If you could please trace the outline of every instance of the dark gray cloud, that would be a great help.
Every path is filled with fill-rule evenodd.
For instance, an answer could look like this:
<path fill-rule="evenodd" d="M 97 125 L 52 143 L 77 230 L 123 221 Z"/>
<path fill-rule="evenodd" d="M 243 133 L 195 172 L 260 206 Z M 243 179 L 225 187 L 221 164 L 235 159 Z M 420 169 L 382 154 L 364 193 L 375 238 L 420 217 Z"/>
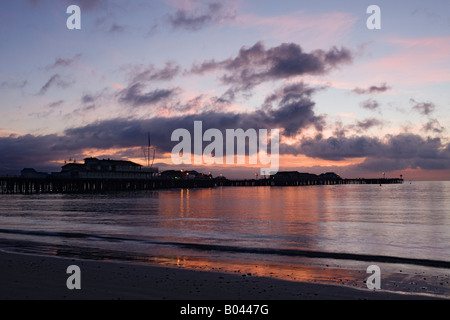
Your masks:
<path fill-rule="evenodd" d="M 203 131 L 212 128 L 216 128 L 222 131 L 232 128 L 275 128 L 286 120 L 284 117 L 273 118 L 277 113 L 259 111 L 252 114 L 242 114 L 211 112 L 205 112 L 201 114 L 168 118 L 160 117 L 146 120 L 116 119 L 101 121 L 80 127 L 68 129 L 61 135 L 31 136 L 33 135 L 0 137 L 0 147 L 2 151 L 0 155 L 1 172 L 19 171 L 24 167 L 34 167 L 40 170 L 47 168 L 59 169 L 52 161 L 71 158 L 82 159 L 85 150 L 93 148 L 106 151 L 110 148 L 132 148 L 146 145 L 147 133 L 151 133 L 152 143 L 159 153 L 170 152 L 175 144 L 170 139 L 171 134 L 175 129 L 184 128 L 193 133 L 193 121 L 203 121 Z M 280 148 L 281 154 L 303 154 L 313 158 L 329 160 L 341 160 L 351 158 L 366 158 L 363 163 L 349 168 L 347 170 L 374 172 L 401 170 L 409 168 L 436 169 L 450 169 L 450 144 L 446 144 L 439 138 L 425 138 L 415 134 L 389 135 L 383 138 L 362 136 L 324 138 L 320 133 L 314 138 L 303 139 L 295 146 L 282 144 Z M 123 157 L 137 156 L 134 151 L 124 152 Z M 263 125 L 255 126 L 262 120 L 268 121 Z"/>
<path fill-rule="evenodd" d="M 119 101 L 130 105 L 136 107 L 154 104 L 169 98 L 177 94 L 177 89 L 158 89 L 151 91 L 147 92 L 143 92 L 143 85 L 139 83 L 136 83 L 122 90 L 119 94 Z"/>
<path fill-rule="evenodd" d="M 450 144 L 444 144 L 440 138 L 424 138 L 414 134 L 401 134 L 399 135 L 390 137 L 383 149 L 383 153 L 378 154 L 376 157 L 370 157 L 357 167 L 364 170 L 375 172 L 379 172 L 401 170 L 408 168 L 416 169 L 420 168 L 426 170 L 435 170 L 450 169 Z"/>
<path fill-rule="evenodd" d="M 199 12 L 189 12 L 186 10 L 178 10 L 174 15 L 169 15 L 168 19 L 173 28 L 177 29 L 182 28 L 191 31 L 195 31 L 212 24 L 224 21 L 228 21 L 234 19 L 235 14 L 226 10 L 221 2 L 215 2 L 207 5 L 205 9 Z"/>
<path fill-rule="evenodd" d="M 63 159 L 68 155 L 72 154 L 70 149 L 65 149 L 61 148 L 55 149 L 53 147 L 58 141 L 67 139 L 64 137 L 59 137 L 55 135 L 36 136 L 30 135 L 23 135 L 25 136 L 5 137 L 0 137 L 0 148 L 4 151 L 0 155 L 0 172 L 4 173 L 17 174 L 25 167 L 30 167 L 35 166 L 38 168 L 55 168 L 55 166 L 51 164 L 51 161 L 55 159 Z"/>
<path fill-rule="evenodd" d="M 290 78 L 295 76 L 308 75 L 318 75 L 323 74 L 343 63 L 348 63 L 352 61 L 352 53 L 346 48 L 339 48 L 334 47 L 327 51 L 321 50 L 316 50 L 309 53 L 304 52 L 298 44 L 292 43 L 284 43 L 276 47 L 266 49 L 261 41 L 249 48 L 245 47 L 241 48 L 236 57 L 221 61 L 210 60 L 193 66 L 190 72 L 201 74 L 214 70 L 219 70 L 226 73 L 220 78 L 224 84 L 231 85 L 236 88 L 242 90 L 250 89 L 263 82 Z"/>
<path fill-rule="evenodd" d="M 353 92 L 360 95 L 365 94 L 376 94 L 383 93 L 390 90 L 392 88 L 389 86 L 385 83 L 382 84 L 378 86 L 374 85 L 364 89 L 357 87 L 351 91 Z"/>
<path fill-rule="evenodd" d="M 429 115 L 433 113 L 435 109 L 435 105 L 433 103 L 429 102 L 424 102 L 420 103 L 415 101 L 414 99 L 410 99 L 410 103 L 413 104 L 412 110 L 413 108 L 413 110 L 418 112 L 423 115 Z"/>
<path fill-rule="evenodd" d="M 2 151 L 0 155 L 0 164 L 5 168 L 14 167 L 18 170 L 32 166 L 39 168 L 51 166 L 52 161 L 71 157 L 79 159 L 84 150 L 93 148 L 103 150 L 111 148 L 131 148 L 145 145 L 148 131 L 150 133 L 154 145 L 160 153 L 171 151 L 175 144 L 171 139 L 171 135 L 174 130 L 181 128 L 187 129 L 193 136 L 193 129 L 194 121 L 203 121 L 203 131 L 212 128 L 219 129 L 225 135 L 225 129 L 281 129 L 285 135 L 293 135 L 304 128 L 312 126 L 320 129 L 324 123 L 324 119 L 313 112 L 314 104 L 310 97 L 314 90 L 302 84 L 298 84 L 279 89 L 276 97 L 271 97 L 271 102 L 265 108 L 246 113 L 238 113 L 208 110 L 198 114 L 184 115 L 172 117 L 158 117 L 142 120 L 122 118 L 95 122 L 88 125 L 65 130 L 64 135 L 27 136 L 0 138 L 0 147 Z M 123 99 L 132 104 L 138 105 L 155 101 L 160 94 L 156 90 L 144 95 L 137 90 L 125 90 Z M 87 104 L 91 102 L 93 97 L 85 94 L 82 98 Z M 202 97 L 198 97 L 190 103 L 195 104 L 201 101 Z"/>
<path fill-rule="evenodd" d="M 409 168 L 436 169 L 450 169 L 450 144 L 446 144 L 439 138 L 425 138 L 415 134 L 405 133 L 406 134 L 388 135 L 383 139 L 375 137 L 358 136 L 346 137 L 331 137 L 324 139 L 319 135 L 315 138 L 303 139 L 298 145 L 286 147 L 281 149 L 293 153 L 304 154 L 310 157 L 331 160 L 343 160 L 349 158 L 367 158 L 364 162 L 356 167 L 374 172 L 398 170 Z"/>
<path fill-rule="evenodd" d="M 328 160 L 343 160 L 347 158 L 356 158 L 368 156 L 376 156 L 383 145 L 382 142 L 375 138 L 361 136 L 347 137 L 343 136 L 339 137 L 331 137 L 324 139 L 319 135 L 314 138 L 303 139 L 297 147 L 296 153 L 306 155 L 313 158 L 318 158 Z"/>
<path fill-rule="evenodd" d="M 59 74 L 54 74 L 54 75 L 50 77 L 50 78 L 41 88 L 39 92 L 41 95 L 45 94 L 51 87 L 66 88 L 70 85 L 70 83 L 62 78 Z"/>
<path fill-rule="evenodd" d="M 372 99 L 368 99 L 360 103 L 360 106 L 365 109 L 369 110 L 374 111 L 378 109 L 379 109 L 380 105 L 378 101 Z"/>
<path fill-rule="evenodd" d="M 325 124 L 324 116 L 316 115 L 314 111 L 315 103 L 311 98 L 312 94 L 322 89 L 320 88 L 313 88 L 308 86 L 303 83 L 296 83 L 294 84 L 286 85 L 275 91 L 273 94 L 266 97 L 262 111 L 269 119 L 273 119 L 273 124 L 282 129 L 285 136 L 294 136 L 302 129 L 311 126 L 315 127 L 315 130 L 322 131 Z M 276 107 L 272 106 L 275 102 Z M 265 122 L 271 122 L 266 120 Z"/>

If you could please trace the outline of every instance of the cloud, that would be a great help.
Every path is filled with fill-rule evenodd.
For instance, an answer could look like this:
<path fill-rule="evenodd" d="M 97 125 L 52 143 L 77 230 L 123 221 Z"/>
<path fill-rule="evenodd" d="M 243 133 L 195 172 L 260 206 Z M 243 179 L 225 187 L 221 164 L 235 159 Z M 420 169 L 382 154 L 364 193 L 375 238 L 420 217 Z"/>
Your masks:
<path fill-rule="evenodd" d="M 156 34 L 158 27 L 158 23 L 154 23 L 154 25 L 153 23 L 145 34 L 144 36 L 147 38 L 152 36 Z"/>
<path fill-rule="evenodd" d="M 357 87 L 351 91 L 353 92 L 360 95 L 365 94 L 376 94 L 383 93 L 390 90 L 391 88 L 385 83 L 382 84 L 378 86 L 374 85 L 364 89 Z"/>
<path fill-rule="evenodd" d="M 441 36 L 443 37 L 401 38 L 394 39 L 387 37 L 381 40 L 389 45 L 393 45 L 395 48 L 392 54 L 385 55 L 364 64 L 358 71 L 362 74 L 370 74 L 372 79 L 382 79 L 398 86 L 410 85 L 417 86 L 450 81 L 450 70 L 448 62 L 448 53 L 450 50 L 450 36 Z"/>
<path fill-rule="evenodd" d="M 65 102 L 64 100 L 60 100 L 53 102 L 49 103 L 43 107 L 41 111 L 37 112 L 30 113 L 29 116 L 35 117 L 38 118 L 46 118 L 53 114 L 58 108 L 62 106 Z"/>
<path fill-rule="evenodd" d="M 315 104 L 310 98 L 315 90 L 303 84 L 296 84 L 280 88 L 264 108 L 245 113 L 224 112 L 223 110 L 206 110 L 201 113 L 168 117 L 156 117 L 149 119 L 130 119 L 120 118 L 95 122 L 87 125 L 66 129 L 62 135 L 29 136 L 18 138 L 0 138 L 0 147 L 2 151 L 0 155 L 0 162 L 3 168 L 15 168 L 20 171 L 23 167 L 48 167 L 54 161 L 70 157 L 77 158 L 84 154 L 85 150 L 93 149 L 106 150 L 116 148 L 123 148 L 129 150 L 146 144 L 147 131 L 151 133 L 152 141 L 159 153 L 171 152 L 175 144 L 170 138 L 174 129 L 185 128 L 193 134 L 194 121 L 202 121 L 204 130 L 211 128 L 219 129 L 225 136 L 225 129 L 281 129 L 285 135 L 293 135 L 305 128 L 312 126 L 319 129 L 324 125 L 324 119 L 313 112 Z M 142 94 L 139 87 L 125 89 L 122 98 L 126 102 L 137 106 L 165 99 L 170 94 L 161 89 Z M 202 102 L 203 97 L 199 96 L 188 101 L 188 104 L 196 105 Z M 93 97 L 89 95 L 84 95 L 81 100 L 88 104 L 92 102 Z"/>
<path fill-rule="evenodd" d="M 113 23 L 110 28 L 108 32 L 111 33 L 122 33 L 126 30 L 126 26 L 117 24 L 118 23 Z"/>
<path fill-rule="evenodd" d="M 150 65 L 146 67 L 142 66 L 142 65 L 131 67 L 128 72 L 131 79 L 131 83 L 141 82 L 158 81 L 168 81 L 174 78 L 179 74 L 181 69 L 179 65 L 174 62 L 169 61 L 165 65 L 165 67 L 161 69 L 157 69 L 154 65 Z"/>
<path fill-rule="evenodd" d="M 143 85 L 139 83 L 136 83 L 122 90 L 119 94 L 119 101 L 130 105 L 136 107 L 154 104 L 169 98 L 177 93 L 177 89 L 158 89 L 144 93 L 142 92 L 143 88 Z"/>
<path fill-rule="evenodd" d="M 314 93 L 322 89 L 320 88 L 314 88 L 309 86 L 303 82 L 298 82 L 296 83 L 288 84 L 274 91 L 274 93 L 266 97 L 265 103 L 270 103 L 277 100 L 281 99 L 283 103 L 286 102 L 293 98 L 297 98 L 301 96 L 305 96 L 310 97 Z"/>
<path fill-rule="evenodd" d="M 383 139 L 376 137 L 359 136 L 345 137 L 331 137 L 324 139 L 320 135 L 315 138 L 309 138 L 301 140 L 299 144 L 294 147 L 285 148 L 291 152 L 295 152 L 306 155 L 310 157 L 328 160 L 344 160 L 350 158 L 367 158 L 358 167 L 359 169 L 370 170 L 371 172 L 390 171 L 410 168 L 435 169 L 450 169 L 450 144 L 446 144 L 439 138 L 425 138 L 415 134 L 407 133 L 395 135 L 388 135 Z"/>
<path fill-rule="evenodd" d="M 103 9 L 107 6 L 108 2 L 109 1 L 103 0 L 64 0 L 63 2 L 66 7 L 70 6 L 71 5 L 75 5 L 79 6 L 83 13 L 84 12 L 90 12 L 99 9 Z M 35 6 L 42 4 L 43 4 L 47 1 L 37 0 L 27 0 L 27 1 L 30 5 Z"/>
<path fill-rule="evenodd" d="M 281 116 L 286 110 L 279 113 L 264 112 L 260 110 L 249 114 L 242 114 L 219 112 L 206 112 L 196 115 L 169 117 L 158 117 L 150 119 L 126 119 L 122 118 L 100 121 L 84 126 L 68 129 L 61 135 L 52 134 L 41 136 L 31 135 L 0 137 L 0 147 L 2 151 L 0 155 L 1 171 L 20 171 L 23 167 L 48 168 L 57 168 L 53 161 L 65 159 L 69 157 L 81 159 L 89 149 L 103 150 L 106 155 L 109 149 L 123 148 L 123 157 L 135 156 L 136 149 L 146 144 L 147 133 L 151 133 L 152 143 L 159 154 L 170 152 L 176 143 L 169 140 L 174 129 L 185 128 L 193 134 L 193 121 L 202 121 L 204 131 L 210 128 L 216 128 L 222 131 L 233 128 L 241 128 L 245 130 L 249 128 L 273 128 L 287 121 L 287 117 Z M 354 158 L 365 158 L 362 163 L 348 167 L 346 171 L 386 172 L 411 168 L 421 168 L 427 170 L 450 169 L 450 144 L 446 144 L 439 138 L 425 138 L 415 134 L 404 133 L 396 135 L 388 135 L 384 137 L 353 136 L 349 137 L 342 136 L 324 138 L 320 133 L 314 138 L 304 138 L 294 145 L 287 145 L 282 142 L 280 147 L 281 155 L 304 155 L 321 160 L 339 161 Z M 298 118 L 292 118 L 292 123 L 296 122 Z M 261 120 L 266 122 L 261 124 Z"/>
<path fill-rule="evenodd" d="M 321 46 L 325 44 L 344 42 L 353 29 L 360 17 L 347 12 L 339 12 L 339 11 L 315 13 L 311 10 L 307 10 L 305 6 L 304 9 L 295 10 L 282 14 L 277 13 L 276 10 L 269 14 L 258 15 L 257 13 L 243 12 L 243 9 L 235 19 L 235 24 L 243 30 L 256 29 L 263 33 L 266 39 L 275 39 L 282 42 L 291 41 L 294 39 L 301 39 L 305 46 L 312 47 Z"/>
<path fill-rule="evenodd" d="M 368 99 L 360 103 L 360 106 L 365 109 L 373 111 L 379 109 L 380 105 L 377 101 L 372 99 Z"/>
<path fill-rule="evenodd" d="M 81 99 L 84 104 L 96 102 L 95 101 L 96 98 L 89 94 L 85 94 Z"/>
<path fill-rule="evenodd" d="M 426 123 L 424 124 L 423 129 L 426 132 L 431 132 L 439 134 L 443 133 L 445 131 L 445 127 L 441 126 L 438 120 L 436 119 L 431 119 Z"/>
<path fill-rule="evenodd" d="M 0 83 L 0 89 L 6 88 L 11 89 L 22 89 L 28 85 L 28 81 L 26 80 L 22 80 L 24 81 L 4 81 Z"/>
<path fill-rule="evenodd" d="M 370 118 L 360 121 L 355 122 L 357 123 L 344 125 L 342 121 L 336 121 L 334 125 L 333 136 L 337 138 L 341 138 L 346 136 L 349 132 L 358 133 L 358 134 L 363 133 L 369 130 L 374 127 L 380 127 L 384 124 L 381 120 L 374 118 Z"/>
<path fill-rule="evenodd" d="M 324 74 L 343 63 L 350 63 L 352 60 L 352 54 L 349 49 L 333 47 L 329 51 L 317 50 L 307 53 L 297 44 L 293 43 L 284 43 L 278 46 L 272 48 L 266 49 L 262 42 L 258 42 L 250 48 L 242 47 L 235 58 L 220 61 L 210 60 L 193 66 L 190 72 L 200 74 L 216 70 L 226 72 L 220 79 L 225 84 L 231 85 L 240 90 L 245 90 L 250 89 L 259 84 L 264 82 L 290 78 L 292 77 L 306 75 L 320 75 Z"/>
<path fill-rule="evenodd" d="M 70 84 L 70 83 L 62 79 L 62 77 L 58 74 L 54 74 L 41 88 L 39 92 L 40 95 L 42 95 L 46 93 L 51 87 L 67 88 Z"/>
<path fill-rule="evenodd" d="M 44 68 L 48 71 L 59 67 L 71 67 L 81 58 L 82 54 L 80 52 L 73 57 L 71 58 L 56 58 L 54 63 Z"/>
<path fill-rule="evenodd" d="M 235 14 L 231 12 L 227 12 L 223 6 L 223 4 L 219 2 L 215 2 L 207 5 L 206 9 L 202 12 L 189 12 L 184 9 L 178 9 L 174 15 L 169 15 L 168 19 L 173 28 L 178 29 L 180 28 L 191 31 L 196 31 L 200 29 L 213 23 L 218 24 L 216 23 L 227 21 L 234 19 Z"/>
<path fill-rule="evenodd" d="M 312 94 L 322 89 L 320 88 L 313 88 L 306 85 L 302 82 L 283 86 L 265 99 L 263 111 L 270 121 L 265 121 L 284 129 L 282 129 L 283 133 L 288 136 L 296 135 L 300 129 L 311 126 L 315 127 L 317 131 L 322 131 L 325 124 L 325 120 L 323 116 L 316 115 L 314 111 L 315 102 L 311 100 Z M 277 102 L 277 108 L 273 107 L 273 102 Z"/>
<path fill-rule="evenodd" d="M 424 138 L 418 135 L 412 134 L 402 134 L 395 136 L 391 136 L 384 146 L 383 152 L 374 157 L 370 157 L 361 164 L 357 166 L 364 170 L 368 170 L 375 172 L 402 170 L 410 168 L 413 169 L 435 170 L 450 169 L 450 144 L 444 144 L 440 138 Z"/>
<path fill-rule="evenodd" d="M 364 131 L 369 129 L 375 126 L 380 126 L 384 123 L 381 120 L 373 118 L 372 118 L 361 121 L 357 121 L 356 125 L 355 126 L 356 128 Z"/>
<path fill-rule="evenodd" d="M 303 154 L 313 158 L 318 158 L 328 160 L 344 160 L 347 158 L 357 158 L 376 155 L 381 148 L 382 144 L 378 139 L 362 136 L 356 136 L 348 138 L 343 136 L 339 137 L 331 137 L 324 139 L 319 135 L 315 138 L 309 138 L 303 139 L 297 147 L 297 153 Z"/>
<path fill-rule="evenodd" d="M 435 105 L 433 103 L 429 102 L 425 102 L 421 103 L 417 102 L 413 99 L 410 99 L 410 103 L 414 104 L 413 105 L 412 109 L 418 112 L 423 115 L 429 115 L 433 113 L 435 109 Z"/>
<path fill-rule="evenodd" d="M 25 167 L 35 166 L 39 167 L 43 166 L 47 167 L 51 167 L 50 162 L 55 159 L 64 159 L 68 154 L 72 154 L 70 149 L 56 148 L 52 148 L 59 141 L 65 139 L 64 137 L 59 137 L 56 135 L 34 136 L 29 134 L 27 135 L 9 137 L 0 137 L 0 148 L 5 151 L 0 154 L 0 162 L 1 164 L 0 171 L 13 173 L 16 174 Z M 59 145 L 63 147 L 63 143 Z"/>
<path fill-rule="evenodd" d="M 99 9 L 104 9 L 107 5 L 107 1 L 103 0 L 64 0 L 67 4 L 67 6 L 72 5 L 78 5 L 82 11 L 86 11 L 88 12 Z"/>

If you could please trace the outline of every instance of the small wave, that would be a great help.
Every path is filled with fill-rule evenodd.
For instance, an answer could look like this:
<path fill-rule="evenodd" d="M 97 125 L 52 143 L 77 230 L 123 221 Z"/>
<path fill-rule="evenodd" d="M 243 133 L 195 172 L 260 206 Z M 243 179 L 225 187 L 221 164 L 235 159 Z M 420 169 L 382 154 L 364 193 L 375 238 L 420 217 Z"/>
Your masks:
<path fill-rule="evenodd" d="M 298 257 L 315 258 L 346 260 L 386 263 L 407 264 L 441 268 L 450 268 L 450 261 L 410 258 L 379 255 L 338 252 L 304 250 L 294 249 L 270 248 L 253 247 L 231 246 L 212 244 L 191 243 L 155 240 L 117 237 L 74 232 L 56 232 L 29 230 L 0 229 L 0 233 L 39 236 L 70 238 L 87 239 L 120 242 L 134 242 L 143 244 L 162 245 L 174 246 L 180 248 L 203 251 L 213 251 L 239 253 L 292 256 Z"/>

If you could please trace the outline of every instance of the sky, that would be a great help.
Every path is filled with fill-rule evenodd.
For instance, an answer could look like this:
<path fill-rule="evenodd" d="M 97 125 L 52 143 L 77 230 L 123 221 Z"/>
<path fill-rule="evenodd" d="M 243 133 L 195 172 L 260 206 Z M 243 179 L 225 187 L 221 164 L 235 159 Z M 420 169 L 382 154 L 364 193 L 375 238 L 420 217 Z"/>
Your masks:
<path fill-rule="evenodd" d="M 2 0 L 0 6 L 0 174 L 20 174 L 21 169 L 31 167 L 44 172 L 58 171 L 65 162 L 92 157 L 128 160 L 146 165 L 145 150 L 149 133 L 155 153 L 154 165 L 163 170 L 174 168 L 194 169 L 231 178 L 253 178 L 262 164 L 174 164 L 170 154 L 179 141 L 171 141 L 172 134 L 177 128 L 194 132 L 194 121 L 202 121 L 203 130 L 217 129 L 224 133 L 228 129 L 280 130 L 279 171 L 293 170 L 318 174 L 333 171 L 346 178 L 368 177 L 402 177 L 413 180 L 450 180 L 450 93 L 450 2 L 446 0 L 414 1 L 356 0 L 280 1 L 242 0 L 216 1 L 184 0 L 124 1 L 104 0 Z M 73 14 L 66 9 L 72 4 L 80 7 L 80 29 L 69 29 L 66 24 Z M 368 29 L 367 22 L 374 13 L 366 11 L 371 4 L 380 7 L 380 29 Z M 204 141 L 201 150 L 209 143 Z"/>

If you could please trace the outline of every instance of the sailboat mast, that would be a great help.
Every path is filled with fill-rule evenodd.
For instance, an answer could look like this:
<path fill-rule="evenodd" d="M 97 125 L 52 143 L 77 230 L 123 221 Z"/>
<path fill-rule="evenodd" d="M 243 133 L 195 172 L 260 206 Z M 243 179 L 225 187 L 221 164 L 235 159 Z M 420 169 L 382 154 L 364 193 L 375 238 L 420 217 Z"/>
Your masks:
<path fill-rule="evenodd" d="M 150 163 L 150 152 L 151 142 L 150 135 L 148 132 L 148 145 L 147 160 L 147 167 L 149 167 Z"/>

